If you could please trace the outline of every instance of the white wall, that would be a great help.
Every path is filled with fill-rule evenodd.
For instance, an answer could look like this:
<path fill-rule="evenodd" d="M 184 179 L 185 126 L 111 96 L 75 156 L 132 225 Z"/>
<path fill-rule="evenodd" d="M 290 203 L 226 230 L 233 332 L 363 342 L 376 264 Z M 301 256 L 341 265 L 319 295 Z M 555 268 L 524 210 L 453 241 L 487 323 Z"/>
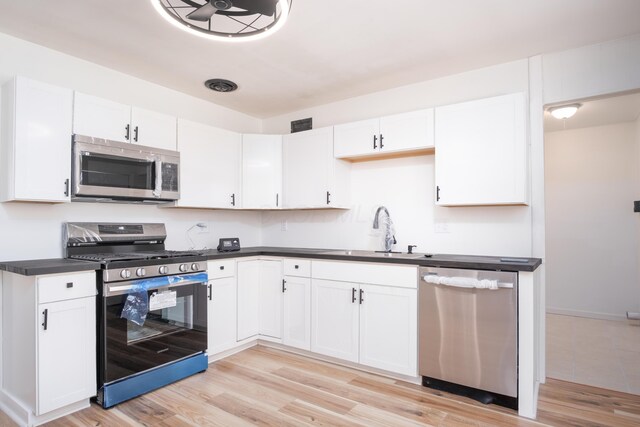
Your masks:
<path fill-rule="evenodd" d="M 261 244 L 260 213 L 163 209 L 151 206 L 76 203 L 55 205 L 24 203 L 1 203 L 0 208 L 0 260 L 7 260 L 61 257 L 61 224 L 66 221 L 109 221 L 120 222 L 135 221 L 166 222 L 168 231 L 167 247 L 174 249 L 184 249 L 190 246 L 184 232 L 196 222 L 208 222 L 209 234 L 194 234 L 196 246 L 215 246 L 219 237 L 239 236 L 243 244 L 248 246 Z M 0 84 L 19 74 L 38 80 L 126 103 L 241 132 L 259 132 L 261 125 L 260 120 L 172 90 L 6 35 L 0 33 Z"/>
<path fill-rule="evenodd" d="M 531 207 L 464 207 L 452 208 L 436 207 L 434 201 L 434 155 L 354 163 L 352 171 L 351 211 L 272 212 L 263 214 L 263 243 L 269 245 L 368 249 L 382 249 L 381 236 L 371 230 L 375 209 L 380 205 L 387 205 L 396 226 L 397 249 L 405 251 L 408 244 L 418 244 L 417 251 L 443 253 L 523 256 L 531 256 Z M 288 133 L 291 120 L 312 116 L 314 128 L 390 114 L 520 91 L 528 92 L 528 60 L 522 60 L 359 97 L 296 112 L 264 121 L 264 131 L 270 133 Z M 448 233 L 435 233 L 436 224 L 446 224 Z M 288 230 L 282 232 L 282 220 L 287 222 Z"/>
<path fill-rule="evenodd" d="M 640 140 L 636 122 L 545 133 L 545 158 L 547 311 L 607 318 L 624 317 L 626 310 L 638 311 L 640 307 L 640 276 L 638 271 L 640 214 L 633 212 L 633 201 L 639 199 L 640 193 L 638 184 Z"/>

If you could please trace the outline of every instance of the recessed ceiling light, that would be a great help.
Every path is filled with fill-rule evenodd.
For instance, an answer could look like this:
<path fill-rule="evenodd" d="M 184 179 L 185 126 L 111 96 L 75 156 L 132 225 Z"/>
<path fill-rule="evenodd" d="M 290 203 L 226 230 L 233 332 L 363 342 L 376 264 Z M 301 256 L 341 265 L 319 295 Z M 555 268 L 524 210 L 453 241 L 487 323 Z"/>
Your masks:
<path fill-rule="evenodd" d="M 264 38 L 276 32 L 286 23 L 293 0 L 150 0 L 153 6 L 160 15 L 172 25 L 193 35 L 210 39 L 229 42 L 238 42 L 255 40 Z"/>
<path fill-rule="evenodd" d="M 208 80 L 204 83 L 206 87 L 214 91 L 219 92 L 223 92 L 223 93 L 235 91 L 238 87 L 236 83 L 232 81 L 218 78 Z"/>
<path fill-rule="evenodd" d="M 566 105 L 560 106 L 552 107 L 548 109 L 551 115 L 557 119 L 567 119 L 571 117 L 576 114 L 577 110 L 581 107 L 581 104 L 577 103 L 575 104 Z"/>

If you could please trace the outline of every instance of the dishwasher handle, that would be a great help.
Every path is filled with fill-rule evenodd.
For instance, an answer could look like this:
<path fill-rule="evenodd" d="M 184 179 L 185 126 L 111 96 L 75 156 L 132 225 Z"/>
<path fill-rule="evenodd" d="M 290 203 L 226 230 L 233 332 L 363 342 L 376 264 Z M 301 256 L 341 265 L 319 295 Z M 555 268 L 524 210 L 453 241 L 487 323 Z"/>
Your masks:
<path fill-rule="evenodd" d="M 490 290 L 505 289 L 513 289 L 514 285 L 513 283 L 504 282 L 500 282 L 496 280 L 484 279 L 479 279 L 464 277 L 457 277 L 439 276 L 435 274 L 426 274 L 421 278 L 427 283 L 460 288 L 477 289 L 486 289 Z"/>

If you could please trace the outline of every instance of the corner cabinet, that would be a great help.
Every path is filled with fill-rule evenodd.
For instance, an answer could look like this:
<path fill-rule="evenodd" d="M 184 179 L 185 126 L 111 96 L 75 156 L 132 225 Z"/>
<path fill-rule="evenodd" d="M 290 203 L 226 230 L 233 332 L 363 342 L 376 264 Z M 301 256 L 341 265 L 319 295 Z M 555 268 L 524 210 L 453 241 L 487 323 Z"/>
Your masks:
<path fill-rule="evenodd" d="M 434 109 L 429 109 L 416 111 L 338 125 L 334 126 L 334 154 L 336 158 L 356 159 L 382 157 L 389 155 L 405 153 L 406 154 L 429 150 L 434 148 Z"/>
<path fill-rule="evenodd" d="M 178 119 L 178 148 L 181 154 L 180 188 L 181 194 L 180 199 L 175 205 L 179 207 L 202 208 L 216 208 L 231 209 L 241 207 L 240 189 L 241 169 L 241 134 L 190 121 Z"/>
<path fill-rule="evenodd" d="M 242 206 L 246 209 L 276 209 L 282 207 L 282 135 L 242 134 Z"/>
<path fill-rule="evenodd" d="M 436 204 L 442 206 L 494 205 L 527 205 L 527 181 L 528 171 L 526 125 L 526 96 L 522 93 L 506 95 L 436 108 L 435 113 L 435 142 L 436 146 L 435 165 L 436 185 L 435 192 Z"/>
<path fill-rule="evenodd" d="M 34 276 L 24 276 L 3 272 L 2 324 L 3 342 L 3 399 L 10 402 L 14 414 L 20 418 L 21 424 L 38 425 L 79 409 L 89 406 L 89 398 L 96 395 L 96 283 L 95 272 Z"/>
<path fill-rule="evenodd" d="M 335 159 L 333 153 L 333 127 L 325 127 L 283 136 L 283 174 L 284 208 L 347 208 L 349 201 L 350 177 L 350 162 Z"/>
<path fill-rule="evenodd" d="M 73 92 L 69 89 L 62 88 L 21 77 L 17 77 L 2 86 L 2 137 L 0 155 L 1 166 L 0 189 L 0 200 L 7 201 L 68 202 L 71 167 L 71 147 Z"/>

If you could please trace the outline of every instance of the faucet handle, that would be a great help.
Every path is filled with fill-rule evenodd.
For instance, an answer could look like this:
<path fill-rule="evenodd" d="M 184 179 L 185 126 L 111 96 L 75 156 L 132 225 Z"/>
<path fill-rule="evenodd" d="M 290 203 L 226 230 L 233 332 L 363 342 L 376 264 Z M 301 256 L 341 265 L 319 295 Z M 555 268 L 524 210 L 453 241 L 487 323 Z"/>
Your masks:
<path fill-rule="evenodd" d="M 417 247 L 417 245 L 408 245 L 408 249 L 407 252 L 408 254 L 412 254 L 413 248 Z"/>

